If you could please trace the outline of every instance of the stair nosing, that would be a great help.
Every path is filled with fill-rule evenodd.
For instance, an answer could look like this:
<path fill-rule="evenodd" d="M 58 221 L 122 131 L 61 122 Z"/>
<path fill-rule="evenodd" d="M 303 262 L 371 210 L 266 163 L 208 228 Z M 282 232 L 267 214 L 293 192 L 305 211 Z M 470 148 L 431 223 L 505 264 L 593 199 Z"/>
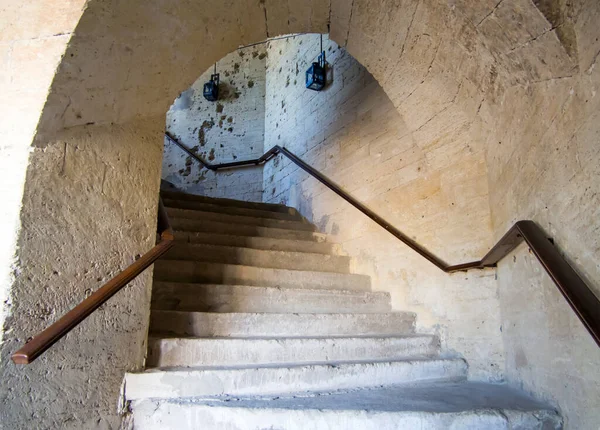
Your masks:
<path fill-rule="evenodd" d="M 287 212 L 283 212 L 258 209 L 249 207 L 233 206 L 225 206 L 207 202 L 188 200 L 166 198 L 162 200 L 166 208 L 189 210 L 214 213 L 222 213 L 227 214 L 226 209 L 235 209 L 259 212 L 263 212 L 264 216 L 253 215 L 233 214 L 229 213 L 229 215 L 238 216 L 249 216 L 259 218 L 278 220 L 303 222 L 304 218 L 297 212 L 294 214 Z M 176 206 L 179 202 L 183 203 L 190 202 L 208 206 L 210 207 L 206 209 L 210 209 L 214 208 L 216 210 L 209 210 L 188 208 Z M 275 214 L 283 216 L 280 218 L 268 215 L 275 215 Z"/>
<path fill-rule="evenodd" d="M 317 257 L 322 256 L 326 256 L 334 258 L 338 258 L 350 260 L 351 257 L 342 255 L 328 254 L 324 254 L 309 252 L 302 252 L 282 250 L 268 250 L 256 248 L 242 247 L 238 246 L 209 244 L 201 243 L 179 242 L 182 246 L 199 247 L 227 248 L 234 249 L 242 249 L 244 250 L 248 249 L 255 252 L 276 253 L 303 254 L 311 255 Z M 224 264 L 230 264 L 229 262 Z"/>
<path fill-rule="evenodd" d="M 335 315 L 346 316 L 350 315 L 355 316 L 392 315 L 396 315 L 400 314 L 416 318 L 416 313 L 411 311 L 394 311 L 388 312 L 368 313 L 354 312 L 350 313 L 330 312 L 323 313 L 305 312 L 279 312 L 275 313 L 267 312 L 221 312 L 199 311 L 189 311 L 167 310 L 156 310 L 153 312 L 169 312 L 185 314 L 208 314 L 224 316 L 225 315 L 266 315 L 271 316 L 280 315 L 309 316 L 317 316 L 321 317 L 324 315 Z"/>
<path fill-rule="evenodd" d="M 171 261 L 186 263 L 195 263 L 210 264 L 230 266 L 243 267 L 253 268 L 263 270 L 289 271 L 290 272 L 302 272 L 315 274 L 336 275 L 347 277 L 354 277 L 369 278 L 370 281 L 370 276 L 368 275 L 353 273 L 347 273 L 329 272 L 314 270 L 306 270 L 274 268 L 260 266 L 256 266 L 244 264 L 221 263 L 217 262 L 210 262 L 190 260 L 175 259 L 171 259 L 162 257 L 154 263 L 157 263 Z M 162 281 L 157 282 L 170 282 L 168 281 L 160 280 Z M 224 285 L 232 285 L 230 284 L 221 284 Z"/>
<path fill-rule="evenodd" d="M 307 236 L 312 236 L 315 238 L 319 238 L 327 239 L 327 234 L 316 231 L 305 230 L 289 229 L 247 224 L 234 224 L 225 222 L 221 222 L 213 220 L 205 220 L 176 217 L 170 217 L 171 220 L 183 220 L 199 222 L 206 224 L 210 223 L 213 224 L 217 224 L 227 226 L 235 225 L 236 226 L 251 227 L 272 230 L 289 233 L 290 232 L 304 233 Z M 269 236 L 245 235 L 238 234 L 233 236 L 260 237 L 289 240 L 303 240 L 311 242 L 317 242 L 316 240 L 300 238 L 288 239 L 290 238 L 274 238 Z M 196 232 L 204 232 L 206 231 L 188 230 L 184 230 L 179 227 L 177 227 L 173 230 L 191 233 Z M 226 233 L 215 233 L 218 234 L 228 234 Z"/>
<path fill-rule="evenodd" d="M 305 221 L 299 220 L 284 220 L 250 216 L 225 214 L 217 212 L 213 212 L 190 209 L 167 207 L 167 213 L 171 219 L 180 219 L 196 221 L 207 221 L 222 222 L 204 218 L 202 216 L 194 217 L 184 217 L 180 215 L 171 215 L 169 210 L 173 211 L 186 211 L 190 213 L 221 215 L 225 217 L 229 217 L 244 218 L 254 220 L 262 220 L 267 221 L 279 226 L 278 227 L 264 226 L 266 225 L 248 223 L 249 220 L 236 220 L 222 221 L 224 222 L 239 225 L 246 225 L 259 227 L 276 228 L 284 230 L 294 230 L 312 232 L 317 232 L 315 225 Z M 294 228 L 296 226 L 310 227 L 310 229 Z M 289 228 L 282 227 L 284 226 L 289 226 Z"/>
<path fill-rule="evenodd" d="M 179 198 L 174 200 L 201 201 L 205 200 L 213 202 L 211 204 L 219 205 L 225 207 L 251 207 L 254 205 L 265 208 L 265 210 L 276 212 L 285 212 L 296 209 L 285 205 L 271 203 L 259 202 L 249 202 L 241 200 L 232 199 L 217 197 L 201 196 L 203 195 L 192 194 L 179 191 L 161 190 L 160 193 L 162 198 L 169 199 L 174 199 L 167 196 L 170 195 L 176 195 L 180 197 L 184 196 L 189 198 Z M 226 203 L 236 203 L 229 205 Z M 222 201 L 226 204 L 221 204 Z"/>
<path fill-rule="evenodd" d="M 263 286 L 239 284 L 228 284 L 208 283 L 198 282 L 200 283 L 190 282 L 166 281 L 154 281 L 152 286 L 159 284 L 175 284 L 178 286 L 185 286 L 184 288 L 204 287 L 209 288 L 216 287 L 237 288 L 260 289 L 264 289 L 289 292 L 293 290 L 293 294 L 303 292 L 317 292 L 320 294 L 327 294 L 339 296 L 354 295 L 371 295 L 390 296 L 391 293 L 384 291 L 363 291 L 336 289 L 314 288 L 305 288 L 301 289 L 285 288 L 274 286 Z M 336 273 L 334 272 L 324 272 L 327 273 Z M 188 262 L 192 260 L 184 260 Z"/>
<path fill-rule="evenodd" d="M 175 241 L 177 243 L 209 245 L 213 244 L 202 242 L 191 242 L 189 237 L 185 239 L 183 238 L 177 238 L 177 234 L 183 234 L 188 235 L 201 234 L 239 238 L 249 238 L 261 240 L 267 240 L 293 242 L 300 242 L 310 244 L 317 244 L 325 246 L 329 246 L 334 249 L 340 247 L 339 243 L 325 241 L 321 242 L 309 239 L 299 238 L 280 238 L 264 236 L 250 235 L 241 235 L 213 232 L 186 230 L 174 229 Z M 344 256 L 339 254 L 338 254 L 332 249 L 333 254 L 329 252 L 319 253 L 307 251 L 283 251 L 286 252 L 310 253 L 314 254 L 323 255 Z M 261 248 L 254 246 L 235 246 L 241 248 L 274 251 L 282 251 L 280 250 L 273 250 Z M 320 235 L 326 235 L 319 232 L 311 232 Z M 229 245 L 215 245 L 213 246 L 231 246 Z"/>

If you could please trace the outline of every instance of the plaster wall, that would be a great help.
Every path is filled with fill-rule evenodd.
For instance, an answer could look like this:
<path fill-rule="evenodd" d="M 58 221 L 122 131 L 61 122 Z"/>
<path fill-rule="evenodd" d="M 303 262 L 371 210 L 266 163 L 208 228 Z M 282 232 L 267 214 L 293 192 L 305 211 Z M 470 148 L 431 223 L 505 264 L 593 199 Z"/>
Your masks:
<path fill-rule="evenodd" d="M 15 366 L 9 356 L 28 339 L 52 323 L 152 247 L 155 242 L 156 215 L 162 151 L 162 121 L 153 119 L 120 126 L 86 126 L 73 128 L 61 133 L 43 148 L 35 148 L 30 157 L 21 215 L 17 276 L 11 291 L 11 312 L 5 323 L 0 359 L 0 388 L 1 420 L 3 428 L 74 429 L 119 428 L 122 410 L 118 402 L 124 372 L 141 369 L 145 355 L 150 303 L 151 270 L 147 270 L 29 366 Z"/>
<path fill-rule="evenodd" d="M 486 155 L 490 188 L 490 204 L 495 238 L 499 237 L 518 219 L 534 219 L 550 235 L 568 260 L 585 279 L 600 298 L 600 193 L 600 96 L 600 68 L 598 62 L 600 51 L 600 2 L 573 2 L 561 10 L 558 23 L 565 50 L 542 41 L 544 36 L 524 48 L 531 52 L 537 43 L 555 51 L 555 64 L 560 64 L 561 69 L 552 74 L 545 73 L 529 81 L 511 82 L 496 104 L 481 106 L 488 132 Z M 600 350 L 533 255 L 523 246 L 499 265 L 498 274 L 504 343 L 506 354 L 506 376 L 511 383 L 557 403 L 566 419 L 566 429 L 597 429 L 600 424 Z M 533 65 L 537 61 L 534 55 L 529 60 Z"/>
<path fill-rule="evenodd" d="M 203 86 L 213 72 L 212 67 L 205 71 L 192 85 L 177 98 L 167 113 L 167 130 L 180 141 L 210 163 L 222 163 L 259 157 L 263 154 L 264 132 L 264 109 L 266 52 L 263 44 L 234 51 L 218 61 L 217 71 L 220 75 L 219 98 L 218 102 L 209 102 L 202 96 Z M 253 201 L 260 201 L 262 197 L 262 166 L 220 172 L 216 173 L 204 168 L 169 140 L 165 138 L 165 147 L 162 171 L 162 178 L 170 182 L 182 191 L 214 197 L 221 197 Z"/>
<path fill-rule="evenodd" d="M 401 0 L 305 1 L 253 0 L 207 4 L 183 0 L 175 2 L 144 1 L 112 2 L 89 0 L 58 68 L 40 118 L 40 110 L 47 90 L 42 88 L 29 100 L 16 83 L 26 71 L 47 72 L 57 63 L 36 60 L 52 57 L 58 63 L 63 48 L 38 50 L 27 62 L 36 66 L 15 68 L 7 88 L 7 117 L 16 125 L 24 118 L 32 128 L 39 117 L 36 144 L 41 148 L 56 140 L 56 133 L 65 128 L 87 125 L 131 124 L 133 120 L 152 119 L 163 128 L 164 115 L 175 98 L 196 80 L 197 74 L 238 46 L 283 34 L 307 32 L 327 32 L 329 23 L 331 37 L 369 70 L 382 87 L 411 132 L 435 135 L 428 146 L 430 153 L 439 150 L 440 159 L 471 145 L 485 145 L 492 229 L 488 244 L 512 221 L 506 208 L 514 208 L 520 214 L 532 213 L 535 220 L 561 220 L 560 224 L 541 223 L 567 252 L 578 270 L 595 280 L 597 251 L 591 246 L 596 228 L 594 198 L 585 188 L 597 187 L 597 172 L 586 161 L 595 159 L 595 119 L 598 46 L 597 0 L 558 1 L 498 0 Z M 593 399 L 599 398 L 596 380 L 586 370 L 598 363 L 576 321 L 567 319 L 570 331 L 559 335 L 556 306 L 536 306 L 539 318 L 534 320 L 531 297 L 523 296 L 518 282 L 508 287 L 510 301 L 503 299 L 504 330 L 510 321 L 517 330 L 503 337 L 509 365 L 506 372 L 512 384 L 543 393 L 560 407 L 570 428 L 587 428 L 595 422 Z M 575 125 L 581 164 L 590 176 L 577 175 L 546 190 L 543 178 L 558 177 L 562 170 L 546 176 L 520 176 L 522 172 L 544 172 L 545 167 L 568 157 L 539 155 L 524 148 L 541 148 L 529 139 L 513 139 L 516 150 L 507 150 L 504 158 L 494 158 L 487 141 L 507 134 L 540 133 L 541 119 L 555 118 L 545 139 L 563 136 Z M 29 2 L 37 13 L 20 15 L 24 6 L 18 3 L 2 11 L 13 11 L 9 34 L 16 34 L 3 49 L 3 68 L 8 71 L 15 61 L 12 50 L 21 40 L 16 28 L 41 29 L 40 34 L 64 43 L 73 29 L 67 25 L 54 33 L 53 25 L 68 16 L 75 25 L 82 2 L 60 2 L 78 13 L 57 12 L 58 19 L 47 19 L 51 11 L 59 10 L 54 2 Z M 6 200 L 10 205 L 6 234 L 17 238 L 18 216 L 24 172 L 9 175 L 17 179 Z M 11 128 L 10 142 L 22 142 L 8 166 L 24 165 L 33 130 L 22 127 Z M 51 421 L 72 414 L 81 416 L 86 408 L 46 408 L 56 397 L 35 403 Z M 553 361 L 554 352 L 535 353 L 540 338 L 582 354 Z M 540 303 L 543 276 L 533 278 L 525 266 L 515 266 L 519 281 L 527 280 Z M 538 110 L 528 102 L 552 101 L 555 93 L 573 101 L 557 111 Z M 21 398 L 13 393 L 2 405 L 14 415 L 36 412 L 25 411 Z M 443 143 L 468 123 L 470 138 L 449 147 Z M 437 303 L 440 314 L 444 312 L 446 296 L 430 298 L 421 287 L 419 299 Z M 517 165 L 522 169 L 498 176 L 491 165 L 497 161 L 504 166 Z M 42 385 L 52 392 L 70 377 L 68 373 Z M 101 421 L 116 419 L 112 411 L 93 406 Z M 23 36 L 23 46 L 34 50 L 36 34 Z M 432 247 L 452 263 L 462 256 Z M 544 205 L 532 204 L 527 194 L 545 196 Z M 526 361 L 516 359 L 518 342 L 524 344 Z M 567 98 L 560 88 L 571 78 L 574 85 Z M 14 239 L 6 256 L 37 251 L 16 250 Z M 42 284 L 31 283 L 32 294 L 42 295 Z M 574 213 L 581 214 L 570 227 L 563 224 Z M 95 367 L 90 384 L 96 384 L 101 367 Z M 40 369 L 35 382 L 38 389 L 46 370 Z M 64 232 L 77 231 L 76 223 L 64 225 Z M 429 245 L 423 231 L 411 233 Z M 470 249 L 469 236 L 456 243 Z M 508 281 L 499 268 L 499 282 L 508 285 Z M 37 232 L 35 225 L 30 225 L 23 235 Z M 30 26 L 27 18 L 36 16 L 39 22 Z M 552 214 L 543 216 L 547 202 Z M 114 248 L 96 247 L 104 254 Z M 38 424 L 34 417 L 21 422 Z M 422 312 L 421 321 L 428 321 L 427 312 Z M 26 83 L 44 79 L 36 75 Z M 551 367 L 557 366 L 554 377 L 549 374 Z M 513 184 L 511 175 L 518 175 L 519 181 Z M 500 188 L 500 180 L 512 184 Z M 568 212 L 566 206 L 580 209 Z"/>
<path fill-rule="evenodd" d="M 351 7 L 338 0 L 332 2 L 331 35 L 368 69 L 380 83 L 411 129 L 424 126 L 440 132 L 448 115 L 472 116 L 481 133 L 472 135 L 467 144 L 483 145 L 488 174 L 489 202 L 494 239 L 498 239 L 515 220 L 526 218 L 534 219 L 549 233 L 578 271 L 588 278 L 593 289 L 598 293 L 597 193 L 598 183 L 598 64 L 599 53 L 598 2 L 585 0 L 575 2 L 507 0 L 501 2 L 457 0 L 443 4 L 425 1 L 403 2 L 397 9 L 392 6 L 377 8 L 363 0 L 355 0 Z M 597 429 L 600 393 L 597 368 L 599 351 L 549 279 L 523 247 L 499 266 L 498 273 L 503 340 L 506 357 L 505 374 L 509 383 L 548 400 L 561 410 L 568 429 Z M 471 94 L 471 98 L 453 97 L 455 85 Z"/>
<path fill-rule="evenodd" d="M 0 200 L 0 221 L 4 235 L 0 243 L 0 333 L 11 306 L 10 287 L 14 279 L 15 250 L 20 226 L 19 217 L 30 147 L 47 94 L 58 64 L 80 16 L 85 2 L 81 0 L 64 1 L 34 0 L 26 3 L 3 1 L 0 10 Z"/>
<path fill-rule="evenodd" d="M 304 87 L 304 73 L 319 52 L 320 35 L 303 35 L 289 39 L 270 42 L 268 46 L 265 135 L 265 147 L 278 144 L 286 147 L 319 170 L 385 219 L 448 261 L 457 262 L 470 261 L 485 252 L 491 238 L 491 227 L 488 203 L 487 175 L 483 147 L 470 144 L 473 124 L 463 123 L 436 130 L 425 128 L 413 132 L 374 78 L 342 48 L 324 36 L 324 47 L 329 65 L 329 83 L 325 90 L 316 93 Z M 502 378 L 503 359 L 498 294 L 493 271 L 473 272 L 449 276 L 440 271 L 335 194 L 280 155 L 264 168 L 264 201 L 289 204 L 316 223 L 322 231 L 332 235 L 355 260 L 354 271 L 371 275 L 374 289 L 391 292 L 394 309 L 417 311 L 419 330 L 439 333 L 447 351 L 465 356 L 470 363 L 470 375 L 473 379 L 498 380 Z"/>

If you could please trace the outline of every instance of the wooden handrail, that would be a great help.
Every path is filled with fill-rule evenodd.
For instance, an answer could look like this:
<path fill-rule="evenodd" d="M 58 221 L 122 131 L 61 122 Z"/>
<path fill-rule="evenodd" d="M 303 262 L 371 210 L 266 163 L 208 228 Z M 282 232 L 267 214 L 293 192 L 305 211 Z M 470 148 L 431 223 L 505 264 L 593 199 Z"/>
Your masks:
<path fill-rule="evenodd" d="M 276 145 L 259 158 L 231 163 L 211 164 L 207 162 L 168 133 L 164 133 L 167 138 L 208 169 L 214 171 L 238 167 L 263 164 L 279 154 L 283 154 L 294 163 L 371 219 L 438 268 L 446 273 L 494 267 L 521 243 L 525 241 L 574 311 L 596 342 L 600 347 L 600 301 L 591 289 L 562 256 L 542 229 L 532 220 L 517 221 L 489 252 L 480 260 L 454 265 L 450 265 L 410 238 L 346 192 L 332 181 L 284 147 Z"/>
<path fill-rule="evenodd" d="M 157 232 L 161 235 L 159 243 L 129 266 L 105 284 L 74 308 L 29 341 L 11 356 L 13 362 L 17 364 L 28 364 L 32 362 L 86 318 L 158 259 L 174 245 L 174 235 L 165 209 L 161 200 L 159 202 Z"/>

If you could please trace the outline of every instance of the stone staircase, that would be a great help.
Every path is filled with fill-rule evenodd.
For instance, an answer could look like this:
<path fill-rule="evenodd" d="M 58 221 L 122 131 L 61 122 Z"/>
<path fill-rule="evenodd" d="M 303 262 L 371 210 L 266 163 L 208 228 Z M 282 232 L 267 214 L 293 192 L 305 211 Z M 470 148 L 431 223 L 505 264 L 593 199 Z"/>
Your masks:
<path fill-rule="evenodd" d="M 175 232 L 177 245 L 155 265 L 150 331 L 146 372 L 126 374 L 125 391 L 136 429 L 378 429 L 562 429 L 561 417 L 552 409 L 506 386 L 468 382 L 468 365 L 463 359 L 442 356 L 436 336 L 415 333 L 415 313 L 392 311 L 389 293 L 372 292 L 368 276 L 350 273 L 350 259 L 291 207 L 209 198 L 163 190 L 162 196 Z"/>

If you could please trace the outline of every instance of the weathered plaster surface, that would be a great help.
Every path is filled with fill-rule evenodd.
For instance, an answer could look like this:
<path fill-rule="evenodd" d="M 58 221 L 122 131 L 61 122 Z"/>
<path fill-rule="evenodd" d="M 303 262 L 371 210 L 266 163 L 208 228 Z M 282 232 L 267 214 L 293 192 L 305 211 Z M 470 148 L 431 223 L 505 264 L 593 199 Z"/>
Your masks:
<path fill-rule="evenodd" d="M 178 95 L 194 83 L 200 71 L 206 70 L 223 57 L 240 46 L 260 41 L 279 34 L 315 31 L 326 32 L 329 13 L 328 2 L 313 0 L 298 2 L 279 0 L 247 0 L 210 3 L 188 0 L 166 3 L 158 0 L 146 1 L 108 2 L 91 0 L 87 4 L 87 8 L 76 29 L 77 36 L 70 44 L 55 79 L 39 126 L 38 135 L 50 134 L 54 130 L 89 123 L 124 123 L 139 117 L 164 115 Z M 279 22 L 288 23 L 283 26 L 275 24 Z"/>
<path fill-rule="evenodd" d="M 512 82 L 496 104 L 485 104 L 481 109 L 489 132 L 486 146 L 490 191 L 490 203 L 495 237 L 499 237 L 517 219 L 533 219 L 545 229 L 578 272 L 586 277 L 595 294 L 600 297 L 600 242 L 598 234 L 600 230 L 600 99 L 597 94 L 600 87 L 600 72 L 597 61 L 600 50 L 600 3 L 574 1 L 561 26 L 573 29 L 569 45 L 564 49 L 539 39 L 515 50 L 532 64 L 531 77 Z M 526 247 L 522 247 L 499 266 L 498 275 L 507 364 L 507 376 L 509 381 L 543 397 L 557 402 L 566 418 L 567 429 L 597 429 L 600 422 L 600 350 L 578 320 L 552 282 Z M 555 60 L 541 71 L 534 49 L 553 49 Z M 565 41 L 565 34 L 557 33 L 558 40 Z"/>
<path fill-rule="evenodd" d="M 162 122 L 154 119 L 121 126 L 76 127 L 62 133 L 53 141 L 33 152 L 29 164 L 22 211 L 16 281 L 11 292 L 10 316 L 6 320 L 0 359 L 0 387 L 1 420 L 4 428 L 16 429 L 30 426 L 41 429 L 70 428 L 119 428 L 120 418 L 117 402 L 124 372 L 141 368 L 145 354 L 150 301 L 151 271 L 146 271 L 29 366 L 17 366 L 10 362 L 10 355 L 31 336 L 43 329 L 152 247 L 155 241 L 156 212 L 162 150 Z"/>
<path fill-rule="evenodd" d="M 202 96 L 203 86 L 214 71 L 212 67 L 205 71 L 194 84 L 177 98 L 167 113 L 167 131 L 210 163 L 220 163 L 257 158 L 263 154 L 264 130 L 264 109 L 266 51 L 265 44 L 234 51 L 218 61 L 217 71 L 220 75 L 220 92 L 218 102 L 209 102 Z M 214 197 L 222 197 L 259 202 L 262 198 L 262 167 L 253 167 L 223 171 L 216 173 L 204 168 L 169 140 L 165 138 L 165 148 L 163 160 L 162 178 L 170 182 L 182 191 Z"/>
<path fill-rule="evenodd" d="M 30 146 L 52 79 L 76 24 L 82 12 L 84 0 L 62 1 L 37 0 L 24 3 L 3 1 L 0 10 L 0 196 L 2 203 L 0 207 L 0 221 L 4 235 L 0 243 L 0 332 L 2 328 L 10 297 L 10 286 L 14 280 L 13 266 L 19 227 L 19 216 Z"/>
<path fill-rule="evenodd" d="M 455 124 L 456 117 L 446 118 L 443 127 L 425 127 L 412 131 L 403 115 L 398 113 L 385 93 L 365 68 L 325 36 L 324 45 L 330 69 L 328 87 L 319 93 L 304 88 L 304 73 L 319 52 L 320 35 L 303 35 L 290 39 L 270 42 L 268 53 L 265 146 L 283 145 L 312 165 L 387 220 L 448 261 L 455 263 L 473 260 L 484 253 L 491 237 L 486 171 L 482 146 L 470 145 L 473 124 L 466 121 Z M 469 360 L 471 378 L 497 380 L 502 378 L 503 357 L 496 284 L 493 271 L 448 276 L 431 265 L 380 227 L 283 157 L 279 157 L 264 168 L 264 201 L 289 204 L 296 207 L 319 226 L 321 231 L 331 234 L 356 261 L 355 271 L 371 275 L 374 289 L 392 293 L 394 309 L 418 311 L 419 331 L 438 332 L 442 337 L 446 350 L 462 354 Z"/>
<path fill-rule="evenodd" d="M 409 232 L 446 258 L 459 260 L 487 246 L 517 218 L 532 217 L 551 233 L 579 271 L 599 286 L 597 238 L 598 134 L 598 1 L 592 0 L 532 2 L 528 0 L 471 0 L 331 1 L 286 2 L 277 0 L 210 3 L 185 1 L 173 2 L 144 1 L 112 2 L 90 0 L 61 62 L 41 117 L 37 141 L 40 148 L 56 140 L 55 131 L 87 124 L 126 124 L 135 119 L 152 118 L 159 124 L 174 99 L 194 82 L 199 70 L 205 70 L 237 46 L 285 33 L 326 32 L 329 20 L 332 37 L 366 68 L 380 84 L 408 129 L 428 158 L 439 167 L 462 151 L 467 161 L 483 147 L 485 164 L 474 172 L 487 171 L 492 232 L 487 238 L 488 225 L 472 213 L 480 213 L 482 202 L 457 214 L 445 225 L 459 225 L 449 238 L 468 225 L 468 236 L 438 248 L 434 235 L 421 228 Z M 542 274 L 533 276 L 524 250 L 516 253 L 517 263 L 506 262 L 498 272 L 508 380 L 555 402 L 562 410 L 569 428 L 596 428 L 598 407 L 597 350 L 590 351 L 589 339 L 577 321 L 565 316 L 568 330 L 556 318 L 570 313 Z M 48 19 L 49 13 L 58 10 L 53 3 L 27 2 L 37 13 L 3 19 L 4 34 L 14 34 L 1 44 L 3 70 L 10 70 L 15 46 L 23 37 L 23 49 L 39 50 L 23 64 L 43 64 L 2 75 L 2 85 L 8 85 L 2 129 L 11 131 L 3 139 L 3 164 L 6 142 L 16 142 L 8 166 L 23 165 L 46 89 L 23 94 L 16 83 L 29 69 L 36 80 L 54 68 L 62 48 L 40 50 L 32 35 L 36 31 L 63 47 L 71 30 L 67 24 L 54 33 L 55 23 L 76 22 L 78 13 L 57 12 L 61 19 Z M 48 414 L 49 423 L 57 422 L 72 411 L 61 396 L 44 397 L 28 410 L 14 391 L 2 406 L 14 416 L 26 417 L 19 424 L 38 423 L 30 413 Z M 112 367 L 93 364 L 93 372 L 81 367 L 79 373 L 105 405 L 116 400 L 116 394 L 103 385 L 104 372 L 112 376 Z M 8 235 L 14 235 L 24 174 L 16 172 L 14 184 L 3 189 L 3 200 L 10 202 Z M 419 286 L 418 300 L 435 305 L 439 316 L 449 309 L 448 296 L 432 297 L 439 290 L 426 282 L 407 282 Z M 42 365 L 27 385 L 49 393 L 70 381 L 70 373 L 47 380 Z M 32 296 L 41 297 L 44 284 L 30 282 L 19 272 L 13 296 L 18 298 L 23 284 L 30 285 Z M 446 212 L 420 212 L 430 203 L 425 199 L 414 213 L 444 220 Z M 92 407 L 102 421 L 116 419 L 107 407 Z M 468 194 L 459 184 L 454 187 L 456 194 L 466 199 L 485 194 L 482 190 Z M 97 255 L 111 255 L 112 242 L 95 244 Z M 22 218 L 41 209 L 26 198 Z M 80 231 L 75 220 L 63 226 L 64 234 Z M 492 290 L 476 288 L 489 277 L 473 281 L 472 295 Z M 36 246 L 18 251 L 23 257 L 42 252 Z M 381 230 L 372 236 L 379 244 L 391 240 Z M 74 12 L 79 10 L 81 2 L 60 2 Z M 30 224 L 20 237 L 37 234 L 36 226 Z M 88 402 L 74 412 L 89 417 Z M 397 226 L 404 211 L 388 215 Z M 21 14 L 23 4 L 3 9 Z M 143 230 L 149 239 L 153 229 L 149 222 Z M 386 261 L 393 274 L 398 260 Z M 69 270 L 85 270 L 88 260 Z M 31 16 L 37 16 L 41 24 L 29 25 Z M 433 184 L 423 175 L 423 190 Z M 154 204 L 155 195 L 147 196 L 146 205 Z M 420 321 L 434 321 L 423 311 Z M 106 353 L 126 353 L 111 346 Z M 465 305 L 464 313 L 480 309 Z M 413 191 L 412 198 L 430 194 Z M 367 231 L 366 224 L 357 224 L 355 228 Z M 16 254 L 13 244 L 5 256 Z M 30 265 L 33 272 L 48 270 Z M 48 62 L 36 63 L 41 58 L 54 58 Z M 23 313 L 32 310 L 23 302 Z M 82 202 L 76 207 L 85 214 Z M 2 387 L 24 386 L 8 383 Z"/>

